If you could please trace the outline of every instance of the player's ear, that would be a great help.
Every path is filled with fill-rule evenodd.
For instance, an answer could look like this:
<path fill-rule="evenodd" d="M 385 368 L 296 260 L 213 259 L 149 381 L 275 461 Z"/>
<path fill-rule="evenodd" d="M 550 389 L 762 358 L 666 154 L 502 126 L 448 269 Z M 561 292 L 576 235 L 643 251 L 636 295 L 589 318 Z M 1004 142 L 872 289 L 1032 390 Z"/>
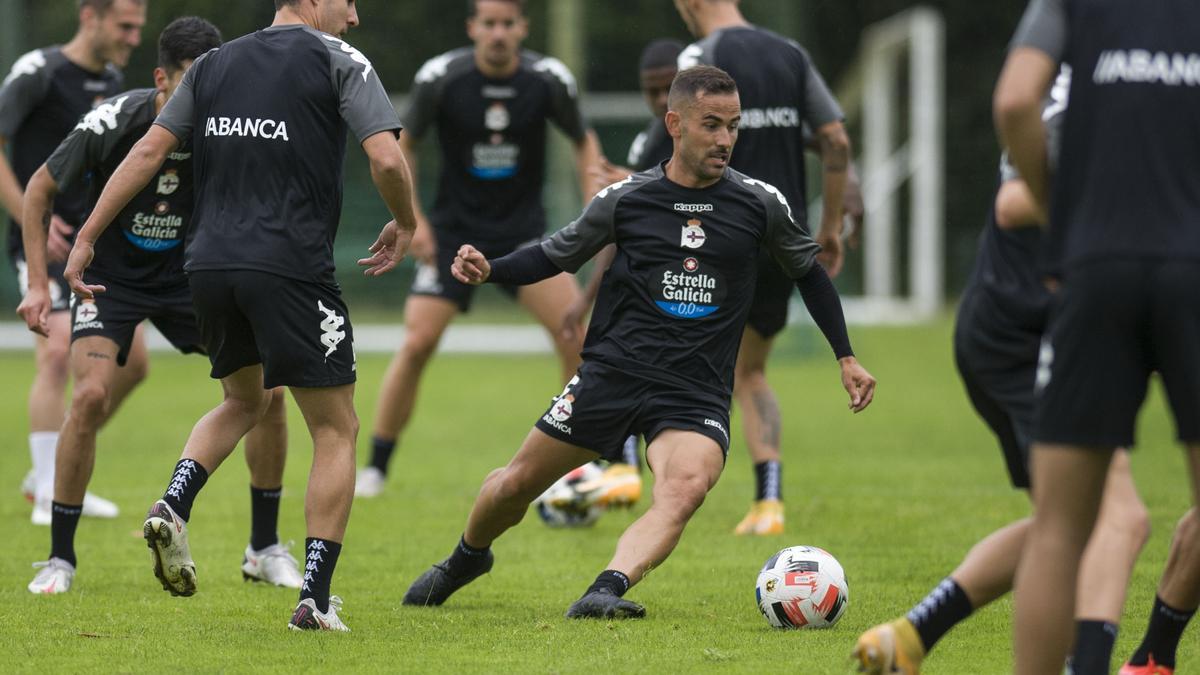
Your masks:
<path fill-rule="evenodd" d="M 164 68 L 160 67 L 156 67 L 153 74 L 154 82 L 156 90 L 161 93 L 166 93 L 169 80 L 169 78 Z"/>
<path fill-rule="evenodd" d="M 677 139 L 681 136 L 682 121 L 682 117 L 679 112 L 672 110 L 668 110 L 665 117 L 665 123 L 669 134 L 672 138 Z"/>

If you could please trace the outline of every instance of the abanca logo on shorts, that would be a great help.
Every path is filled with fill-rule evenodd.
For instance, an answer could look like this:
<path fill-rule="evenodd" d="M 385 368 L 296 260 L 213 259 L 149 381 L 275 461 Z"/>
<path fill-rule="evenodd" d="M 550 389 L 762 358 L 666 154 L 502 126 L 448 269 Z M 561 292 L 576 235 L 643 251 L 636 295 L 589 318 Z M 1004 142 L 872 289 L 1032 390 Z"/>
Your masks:
<path fill-rule="evenodd" d="M 218 136 L 223 137 L 232 136 L 258 138 L 266 140 L 274 140 L 281 139 L 286 142 L 290 142 L 286 122 L 259 118 L 208 117 L 206 122 L 205 129 L 205 137 Z"/>

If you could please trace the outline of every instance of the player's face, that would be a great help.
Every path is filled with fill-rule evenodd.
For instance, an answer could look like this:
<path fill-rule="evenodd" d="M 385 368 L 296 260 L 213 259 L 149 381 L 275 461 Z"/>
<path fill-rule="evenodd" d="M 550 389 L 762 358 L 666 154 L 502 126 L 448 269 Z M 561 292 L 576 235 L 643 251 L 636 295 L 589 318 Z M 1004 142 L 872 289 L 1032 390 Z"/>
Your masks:
<path fill-rule="evenodd" d="M 146 20 L 146 7 L 131 0 L 115 0 L 112 6 L 102 14 L 97 13 L 89 7 L 84 9 L 81 18 L 86 30 L 91 34 L 96 54 L 106 61 L 122 68 L 128 64 L 131 53 L 141 42 L 141 32 Z"/>
<path fill-rule="evenodd" d="M 468 36 L 474 42 L 477 55 L 490 65 L 498 67 L 510 66 L 517 57 L 520 47 L 527 34 L 528 25 L 527 20 L 521 13 L 517 3 L 494 0 L 477 0 L 475 15 L 468 20 L 467 25 Z"/>
<path fill-rule="evenodd" d="M 640 79 L 641 89 L 648 106 L 656 118 L 661 119 L 665 116 L 668 108 L 668 96 L 671 84 L 677 72 L 676 66 L 664 66 L 640 71 Z"/>
<path fill-rule="evenodd" d="M 355 0 L 319 0 L 318 9 L 319 29 L 332 35 L 343 36 L 351 28 L 359 25 Z"/>
<path fill-rule="evenodd" d="M 192 64 L 193 60 L 183 60 L 181 69 L 177 71 L 170 70 L 160 67 L 155 70 L 154 74 L 155 84 L 157 89 L 164 94 L 168 101 L 181 83 L 185 74 Z"/>
<path fill-rule="evenodd" d="M 676 143 L 676 155 L 681 161 L 683 168 L 698 179 L 705 181 L 715 180 L 721 177 L 728 165 L 737 136 L 741 113 L 739 96 L 735 94 L 702 94 L 681 111 L 671 111 L 667 117 L 668 128 Z"/>
<path fill-rule="evenodd" d="M 699 25 L 694 12 L 691 8 L 688 0 L 674 0 L 675 6 L 687 28 L 694 36 L 701 37 L 699 30 Z"/>

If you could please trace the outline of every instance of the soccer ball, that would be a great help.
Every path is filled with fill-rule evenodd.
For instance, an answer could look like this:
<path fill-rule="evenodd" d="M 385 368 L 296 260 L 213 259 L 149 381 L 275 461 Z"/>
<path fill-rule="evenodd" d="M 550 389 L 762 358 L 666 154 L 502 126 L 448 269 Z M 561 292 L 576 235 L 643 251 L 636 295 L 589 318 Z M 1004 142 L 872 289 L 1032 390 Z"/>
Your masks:
<path fill-rule="evenodd" d="M 588 463 L 569 472 L 557 481 L 534 501 L 534 505 L 539 516 L 546 525 L 556 528 L 565 528 L 586 527 L 594 524 L 603 511 L 602 507 L 595 504 L 583 493 L 578 490 L 579 485 L 594 481 L 603 475 L 603 469 L 595 463 Z"/>
<path fill-rule="evenodd" d="M 779 628 L 827 628 L 837 623 L 847 608 L 849 599 L 848 585 L 842 566 L 832 555 L 820 548 L 807 546 L 794 546 L 782 550 L 767 560 L 758 577 L 756 587 L 756 597 L 760 611 L 772 626 Z"/>

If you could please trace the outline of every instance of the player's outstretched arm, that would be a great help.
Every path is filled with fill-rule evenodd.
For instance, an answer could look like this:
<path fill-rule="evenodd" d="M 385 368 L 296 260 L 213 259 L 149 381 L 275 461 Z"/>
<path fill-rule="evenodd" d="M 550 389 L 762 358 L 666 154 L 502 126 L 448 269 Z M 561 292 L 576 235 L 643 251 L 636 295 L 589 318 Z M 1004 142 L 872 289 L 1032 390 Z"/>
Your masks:
<path fill-rule="evenodd" d="M 399 141 L 401 149 L 408 164 L 413 187 L 412 205 L 416 223 L 416 227 L 410 248 L 409 254 L 418 260 L 427 264 L 434 264 L 436 260 L 436 236 L 421 205 L 417 186 L 419 182 L 419 160 L 417 154 L 417 139 L 413 134 L 406 131 L 401 133 Z"/>
<path fill-rule="evenodd" d="M 554 263 L 545 252 L 541 244 L 537 244 L 521 248 L 503 257 L 490 261 L 474 247 L 468 244 L 461 246 L 451 267 L 451 274 L 461 282 L 472 285 L 478 285 L 486 282 L 513 285 L 530 285 L 562 273 L 564 270 Z"/>
<path fill-rule="evenodd" d="M 392 221 L 386 224 L 375 242 L 369 249 L 371 256 L 358 261 L 359 265 L 367 268 L 363 273 L 368 276 L 379 276 L 391 270 L 406 256 L 417 226 L 414 210 L 413 183 L 408 162 L 394 133 L 389 130 L 371 135 L 363 141 L 362 146 L 368 156 L 372 178 L 380 194 L 393 217 Z"/>
<path fill-rule="evenodd" d="M 107 182 L 92 212 L 78 234 L 70 255 L 64 276 L 74 292 L 82 298 L 92 299 L 95 292 L 104 292 L 104 286 L 84 284 L 82 274 L 93 258 L 95 242 L 121 211 L 149 182 L 159 170 L 169 153 L 178 147 L 179 139 L 164 127 L 154 124 L 133 147 Z"/>
<path fill-rule="evenodd" d="M 28 291 L 16 311 L 26 323 L 29 330 L 48 337 L 48 317 L 51 306 L 47 268 L 47 257 L 48 239 L 54 217 L 52 211 L 54 197 L 59 188 L 44 163 L 30 180 L 25 190 L 21 222 L 23 245 L 27 267 Z"/>

